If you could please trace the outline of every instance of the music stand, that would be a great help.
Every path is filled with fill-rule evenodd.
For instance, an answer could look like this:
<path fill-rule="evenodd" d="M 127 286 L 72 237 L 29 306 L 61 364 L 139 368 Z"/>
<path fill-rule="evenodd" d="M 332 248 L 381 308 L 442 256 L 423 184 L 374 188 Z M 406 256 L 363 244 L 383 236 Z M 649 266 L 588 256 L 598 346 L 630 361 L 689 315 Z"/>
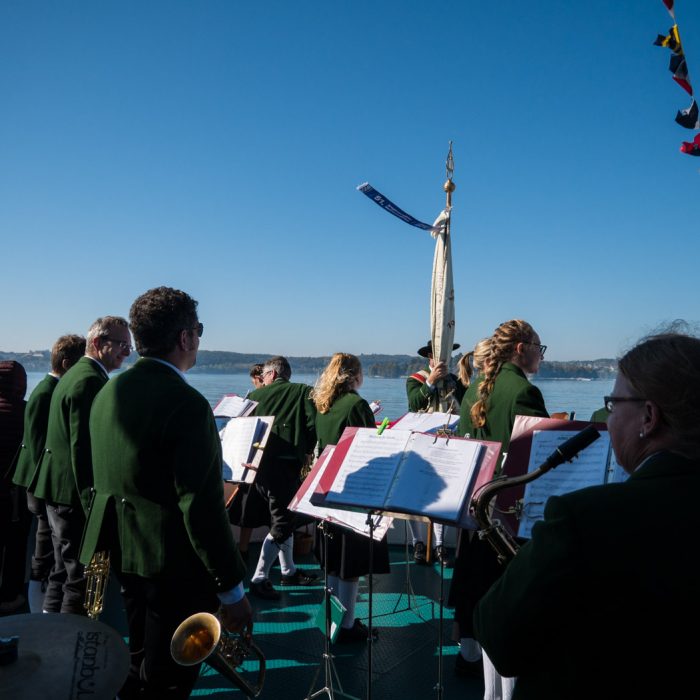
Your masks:
<path fill-rule="evenodd" d="M 319 665 L 314 676 L 305 699 L 310 700 L 324 695 L 330 700 L 334 700 L 335 697 L 342 697 L 351 700 L 361 700 L 356 697 L 344 692 L 337 670 L 333 662 L 333 656 L 330 651 L 331 639 L 331 607 L 330 590 L 328 586 L 328 541 L 332 536 L 326 521 L 320 521 L 317 526 L 323 533 L 324 571 L 324 595 L 325 619 L 324 650 L 322 656 L 322 661 Z M 323 668 L 324 675 L 324 686 L 316 691 L 312 691 Z M 333 687 L 335 682 L 337 690 Z"/>

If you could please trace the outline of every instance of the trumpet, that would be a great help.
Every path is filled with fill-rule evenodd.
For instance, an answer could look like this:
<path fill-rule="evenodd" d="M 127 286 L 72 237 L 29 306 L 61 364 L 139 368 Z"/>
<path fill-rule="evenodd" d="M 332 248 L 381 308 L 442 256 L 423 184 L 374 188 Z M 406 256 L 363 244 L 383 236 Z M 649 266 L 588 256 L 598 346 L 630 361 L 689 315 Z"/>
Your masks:
<path fill-rule="evenodd" d="M 470 506 L 475 519 L 479 525 L 478 538 L 488 540 L 496 552 L 499 563 L 504 564 L 511 560 L 517 553 L 520 546 L 516 540 L 499 520 L 491 517 L 490 510 L 491 502 L 501 490 L 525 484 L 535 480 L 564 462 L 573 460 L 579 453 L 600 437 L 600 433 L 592 425 L 587 427 L 563 443 L 534 471 L 520 476 L 512 477 L 500 477 L 484 485 L 472 500 Z"/>
<path fill-rule="evenodd" d="M 186 618 L 175 631 L 171 640 L 171 655 L 175 662 L 184 666 L 190 666 L 205 662 L 211 666 L 237 686 L 248 697 L 257 697 L 262 690 L 265 674 L 265 658 L 262 652 L 253 641 L 251 635 L 232 635 L 223 630 L 220 620 L 210 613 L 202 612 Z M 259 664 L 256 683 L 252 684 L 244 678 L 238 668 L 251 656 L 256 658 Z"/>

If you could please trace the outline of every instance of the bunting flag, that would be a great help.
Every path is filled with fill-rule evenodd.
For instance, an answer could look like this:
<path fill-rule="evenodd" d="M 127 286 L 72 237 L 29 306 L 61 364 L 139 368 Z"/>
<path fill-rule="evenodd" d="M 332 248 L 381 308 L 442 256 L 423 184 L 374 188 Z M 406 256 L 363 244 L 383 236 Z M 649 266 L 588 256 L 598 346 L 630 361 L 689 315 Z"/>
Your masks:
<path fill-rule="evenodd" d="M 661 35 L 657 35 L 657 39 L 654 41 L 654 45 L 669 48 L 674 54 L 683 55 L 682 46 L 677 25 L 674 24 L 669 30 L 669 34 L 665 36 Z"/>
<path fill-rule="evenodd" d="M 669 70 L 672 74 L 673 80 L 692 97 L 694 92 L 690 80 L 688 68 L 675 16 L 674 0 L 661 0 L 673 19 L 674 24 L 669 30 L 667 35 L 657 35 L 654 45 L 667 48 L 672 52 L 669 64 Z M 692 99 L 690 107 L 678 111 L 675 120 L 682 127 L 694 130 L 700 130 L 700 121 L 697 101 Z M 700 134 L 691 142 L 683 142 L 679 149 L 683 153 L 696 156 L 700 156 Z"/>
<path fill-rule="evenodd" d="M 686 60 L 684 55 L 673 55 L 670 60 L 669 69 L 673 74 L 673 78 L 688 94 L 693 95 L 693 89 L 689 79 Z"/>
<path fill-rule="evenodd" d="M 431 225 L 420 221 L 401 209 L 390 200 L 380 193 L 367 182 L 357 186 L 356 189 L 364 194 L 377 204 L 393 215 L 407 223 L 418 228 L 434 232 L 439 230 L 435 225 Z"/>
<path fill-rule="evenodd" d="M 700 156 L 700 135 L 699 133 L 692 142 L 683 142 L 680 148 L 680 152 L 690 155 L 696 156 Z"/>
<path fill-rule="evenodd" d="M 689 129 L 700 130 L 699 108 L 697 102 L 693 99 L 689 108 L 679 111 L 678 112 L 675 121 L 682 126 Z"/>

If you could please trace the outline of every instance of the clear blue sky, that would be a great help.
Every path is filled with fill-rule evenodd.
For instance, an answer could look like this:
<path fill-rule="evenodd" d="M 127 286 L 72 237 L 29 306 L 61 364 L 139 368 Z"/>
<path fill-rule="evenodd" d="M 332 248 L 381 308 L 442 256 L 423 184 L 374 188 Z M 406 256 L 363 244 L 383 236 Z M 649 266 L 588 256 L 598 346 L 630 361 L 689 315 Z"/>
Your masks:
<path fill-rule="evenodd" d="M 582 359 L 616 355 L 648 329 L 669 318 L 698 319 L 700 159 L 679 153 L 679 144 L 695 135 L 674 123 L 675 112 L 691 102 L 667 71 L 669 52 L 651 43 L 672 24 L 661 0 L 560 0 L 483 2 L 365 1 L 54 1 L 6 0 L 0 5 L 0 213 L 2 350 L 45 349 L 63 332 L 83 332 L 99 314 L 126 314 L 135 296 L 161 283 L 185 289 L 200 301 L 204 349 L 314 355 L 338 351 L 412 353 L 429 337 L 429 300 L 433 239 L 387 214 L 354 189 L 366 180 L 420 220 L 432 221 L 444 205 L 444 162 L 450 138 L 455 153 L 453 236 L 458 341 L 468 347 L 509 317 L 527 318 L 549 346 L 548 359 Z M 677 0 L 676 12 L 690 71 L 700 92 L 700 2 Z"/>

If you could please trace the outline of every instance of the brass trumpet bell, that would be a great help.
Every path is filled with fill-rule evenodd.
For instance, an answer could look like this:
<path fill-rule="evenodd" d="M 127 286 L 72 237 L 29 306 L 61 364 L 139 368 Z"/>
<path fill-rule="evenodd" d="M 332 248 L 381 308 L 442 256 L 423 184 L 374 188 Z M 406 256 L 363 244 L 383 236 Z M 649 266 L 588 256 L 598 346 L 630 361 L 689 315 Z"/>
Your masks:
<path fill-rule="evenodd" d="M 265 673 L 265 657 L 249 635 L 232 636 L 227 633 L 216 616 L 209 613 L 202 612 L 190 616 L 180 624 L 173 635 L 171 642 L 171 655 L 175 662 L 184 666 L 190 666 L 205 662 L 227 678 L 249 697 L 257 697 L 262 690 Z M 252 656 L 259 662 L 256 684 L 252 684 L 243 676 L 238 668 Z"/>

